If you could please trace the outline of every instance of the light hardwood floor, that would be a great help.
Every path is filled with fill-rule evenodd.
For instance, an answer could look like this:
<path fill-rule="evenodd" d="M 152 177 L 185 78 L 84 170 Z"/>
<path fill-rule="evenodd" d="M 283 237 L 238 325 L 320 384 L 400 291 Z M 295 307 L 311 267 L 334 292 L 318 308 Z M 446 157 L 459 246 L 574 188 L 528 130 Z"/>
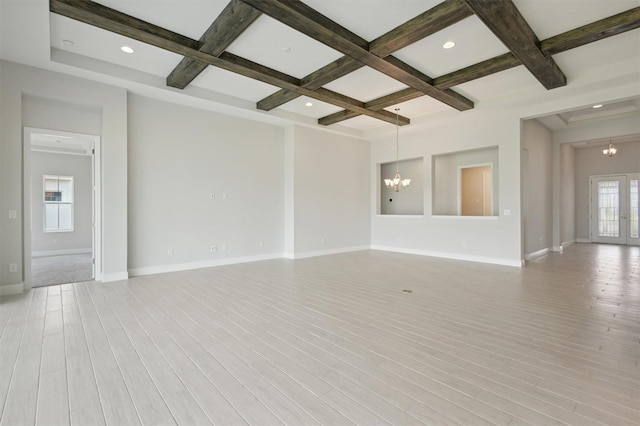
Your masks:
<path fill-rule="evenodd" d="M 369 251 L 291 261 L 285 259 L 136 278 L 116 283 L 86 283 L 38 288 L 25 294 L 2 298 L 0 306 L 0 399 L 2 424 L 132 425 L 137 424 L 379 424 L 640 425 L 640 251 L 638 247 L 577 244 L 530 262 L 522 269 L 374 251 Z"/>

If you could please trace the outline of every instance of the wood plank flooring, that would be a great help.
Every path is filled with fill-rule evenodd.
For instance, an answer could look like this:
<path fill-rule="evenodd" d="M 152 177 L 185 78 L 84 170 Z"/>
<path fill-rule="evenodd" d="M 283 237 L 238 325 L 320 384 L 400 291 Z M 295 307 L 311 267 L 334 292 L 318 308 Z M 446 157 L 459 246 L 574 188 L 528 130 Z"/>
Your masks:
<path fill-rule="evenodd" d="M 213 424 L 231 425 L 322 424 L 557 425 L 640 425 L 640 247 L 577 244 L 527 263 L 522 269 L 375 251 L 367 251 L 292 261 L 284 259 L 135 278 L 115 283 L 83 283 L 37 288 L 25 294 L 3 297 L 0 304 L 0 424 L 58 425 Z"/>

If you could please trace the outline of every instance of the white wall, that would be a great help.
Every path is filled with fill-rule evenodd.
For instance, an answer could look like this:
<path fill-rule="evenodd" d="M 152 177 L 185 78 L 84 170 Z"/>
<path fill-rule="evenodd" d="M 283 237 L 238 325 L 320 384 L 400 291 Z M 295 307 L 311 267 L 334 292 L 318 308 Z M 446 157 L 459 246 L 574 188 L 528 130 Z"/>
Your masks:
<path fill-rule="evenodd" d="M 293 182 L 294 236 L 294 252 L 292 257 L 301 257 L 318 254 L 356 249 L 368 248 L 370 228 L 369 215 L 370 196 L 369 163 L 370 149 L 367 141 L 307 127 L 294 126 L 293 144 L 294 178 Z"/>
<path fill-rule="evenodd" d="M 552 215 L 552 132 L 536 120 L 523 120 L 522 139 L 523 154 L 522 169 L 523 243 L 523 249 L 526 256 L 552 247 L 553 230 Z"/>
<path fill-rule="evenodd" d="M 400 151 L 408 158 L 424 156 L 424 164 L 425 215 L 421 217 L 401 217 L 376 215 L 375 205 L 371 205 L 372 219 L 372 247 L 380 249 L 513 265 L 520 265 L 521 246 L 520 241 L 520 179 L 519 174 L 520 148 L 520 121 L 508 111 L 499 108 L 450 114 L 423 126 L 404 130 Z M 499 193 L 494 195 L 498 200 L 500 211 L 511 210 L 511 216 L 474 217 L 432 216 L 432 156 L 448 153 L 495 146 L 499 147 L 498 170 L 493 170 L 498 176 Z M 390 143 L 389 134 L 388 138 L 380 138 L 372 142 L 372 171 L 378 163 L 387 162 L 395 156 L 395 145 Z M 376 181 L 371 191 L 378 191 L 379 186 Z"/>
<path fill-rule="evenodd" d="M 560 169 L 559 190 L 560 200 L 559 204 L 560 212 L 560 230 L 560 245 L 566 245 L 575 242 L 576 238 L 576 226 L 575 221 L 576 215 L 575 176 L 575 150 L 570 144 L 563 144 L 560 148 L 559 152 L 560 158 Z"/>
<path fill-rule="evenodd" d="M 80 133 L 92 133 L 87 127 L 96 125 L 94 119 L 88 121 L 84 119 L 99 110 L 99 133 L 102 143 L 102 177 L 103 215 L 102 244 L 104 280 L 127 278 L 127 167 L 127 141 L 126 90 L 93 82 L 70 76 L 4 61 L 0 61 L 0 118 L 0 209 L 3 213 L 0 217 L 0 284 L 14 289 L 21 287 L 23 279 L 23 254 L 24 250 L 22 197 L 23 179 L 22 171 L 23 127 L 28 126 Z M 33 109 L 23 110 L 23 98 L 31 98 L 46 100 Z M 5 213 L 9 210 L 17 210 L 17 219 L 10 219 Z M 18 272 L 9 272 L 9 263 L 18 263 Z M 55 115 L 42 111 L 64 111 Z M 61 105 L 73 106 L 60 109 Z"/>
<path fill-rule="evenodd" d="M 279 127 L 169 103 L 130 94 L 128 107 L 129 117 L 129 272 L 135 274 L 166 271 L 213 265 L 240 259 L 247 260 L 282 256 L 284 249 L 284 130 Z M 209 250 L 212 245 L 218 246 L 216 253 Z"/>
<path fill-rule="evenodd" d="M 576 236 L 578 240 L 590 240 L 589 219 L 589 208 L 590 176 L 623 173 L 640 173 L 640 141 L 632 142 L 616 144 L 619 153 L 612 157 L 603 155 L 601 146 L 576 149 L 575 158 L 575 166 Z"/>
<path fill-rule="evenodd" d="M 79 155 L 69 155 L 45 152 L 31 151 L 31 207 L 32 215 L 31 238 L 31 253 L 46 252 L 50 254 L 70 252 L 80 250 L 92 250 L 92 166 L 91 157 Z M 44 232 L 44 224 L 43 179 L 44 175 L 72 176 L 74 185 L 73 192 L 73 210 L 74 226 L 72 232 Z"/>

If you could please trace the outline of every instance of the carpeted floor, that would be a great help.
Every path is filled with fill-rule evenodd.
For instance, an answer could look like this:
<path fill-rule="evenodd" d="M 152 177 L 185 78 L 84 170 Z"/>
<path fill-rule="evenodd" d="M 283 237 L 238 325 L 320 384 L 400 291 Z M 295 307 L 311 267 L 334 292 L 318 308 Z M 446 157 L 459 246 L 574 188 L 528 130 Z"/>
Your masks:
<path fill-rule="evenodd" d="M 74 283 L 93 280 L 92 253 L 81 254 L 52 256 L 36 257 L 32 257 L 32 286 L 37 287 L 57 284 Z"/>

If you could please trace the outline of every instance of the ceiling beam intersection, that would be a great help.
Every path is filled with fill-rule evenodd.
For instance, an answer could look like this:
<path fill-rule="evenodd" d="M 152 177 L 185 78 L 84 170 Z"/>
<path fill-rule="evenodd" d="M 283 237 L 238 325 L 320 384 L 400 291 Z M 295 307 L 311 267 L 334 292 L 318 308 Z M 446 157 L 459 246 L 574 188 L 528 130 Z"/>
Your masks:
<path fill-rule="evenodd" d="M 238 0 L 231 0 L 230 2 L 205 32 L 199 40 L 200 46 L 199 50 L 217 57 L 262 14 L 255 9 Z M 208 64 L 185 56 L 169 75 L 166 80 L 167 86 L 183 89 L 195 79 L 201 72 L 205 70 Z"/>
<path fill-rule="evenodd" d="M 474 13 L 533 75 L 548 90 L 567 85 L 566 77 L 552 58 L 544 54 L 540 48 L 540 42 L 530 26 L 511 0 L 465 0 Z"/>

